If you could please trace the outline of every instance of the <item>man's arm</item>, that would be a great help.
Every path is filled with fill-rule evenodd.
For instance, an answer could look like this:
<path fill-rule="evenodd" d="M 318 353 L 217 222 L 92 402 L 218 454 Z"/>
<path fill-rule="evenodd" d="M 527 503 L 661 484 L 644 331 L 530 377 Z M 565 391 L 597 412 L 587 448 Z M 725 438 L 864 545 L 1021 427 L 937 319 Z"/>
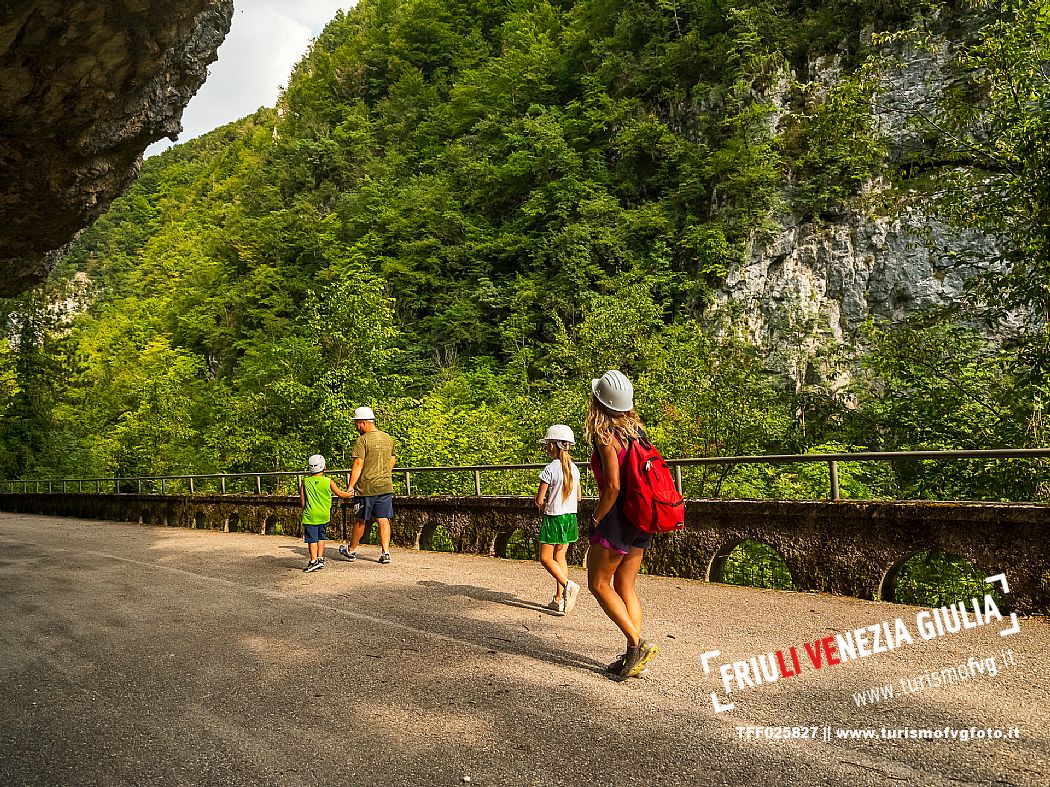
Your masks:
<path fill-rule="evenodd" d="M 301 481 L 299 489 L 300 504 L 304 509 L 306 504 L 305 496 L 304 485 Z"/>
<path fill-rule="evenodd" d="M 362 473 L 364 461 L 362 458 L 355 458 L 352 467 L 350 479 L 348 485 L 348 490 L 352 493 Z"/>

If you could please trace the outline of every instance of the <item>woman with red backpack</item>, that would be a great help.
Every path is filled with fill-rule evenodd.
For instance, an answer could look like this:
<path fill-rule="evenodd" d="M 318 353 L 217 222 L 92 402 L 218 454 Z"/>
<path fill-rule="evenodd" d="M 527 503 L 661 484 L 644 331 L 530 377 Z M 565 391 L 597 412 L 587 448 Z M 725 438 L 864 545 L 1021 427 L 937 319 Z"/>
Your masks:
<path fill-rule="evenodd" d="M 642 610 L 635 586 L 645 549 L 652 547 L 653 535 L 633 525 L 623 514 L 623 485 L 625 461 L 632 441 L 647 441 L 643 423 L 633 408 L 633 385 L 620 371 L 611 370 L 592 382 L 592 394 L 585 426 L 586 435 L 592 446 L 590 464 L 601 494 L 592 515 L 590 543 L 587 559 L 589 589 L 610 619 L 617 625 L 627 638 L 627 651 L 606 669 L 622 680 L 640 675 L 659 648 L 642 637 Z"/>

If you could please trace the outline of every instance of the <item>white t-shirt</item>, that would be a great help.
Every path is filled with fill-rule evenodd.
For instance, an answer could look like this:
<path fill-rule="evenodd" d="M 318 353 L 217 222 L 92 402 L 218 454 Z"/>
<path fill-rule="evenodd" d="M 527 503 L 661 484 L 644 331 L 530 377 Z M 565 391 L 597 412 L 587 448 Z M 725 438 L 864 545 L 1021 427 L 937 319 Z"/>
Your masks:
<path fill-rule="evenodd" d="M 563 471 L 560 460 L 554 460 L 543 469 L 539 475 L 540 481 L 548 484 L 548 491 L 543 513 L 548 516 L 554 516 L 577 513 L 577 494 L 580 482 L 580 472 L 575 463 L 570 462 L 573 483 L 571 492 L 566 499 L 562 499 L 562 490 L 564 483 Z"/>

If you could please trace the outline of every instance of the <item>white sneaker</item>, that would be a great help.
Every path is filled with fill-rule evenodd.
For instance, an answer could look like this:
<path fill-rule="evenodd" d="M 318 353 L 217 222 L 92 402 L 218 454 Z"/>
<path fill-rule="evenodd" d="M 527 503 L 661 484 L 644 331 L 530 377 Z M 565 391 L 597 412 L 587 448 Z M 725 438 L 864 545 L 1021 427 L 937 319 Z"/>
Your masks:
<path fill-rule="evenodd" d="M 558 601 L 557 597 L 552 597 L 551 601 L 548 603 L 547 608 L 561 615 L 565 615 L 565 602 L 564 598 Z"/>
<path fill-rule="evenodd" d="M 579 584 L 569 579 L 564 591 L 564 600 L 563 611 L 567 614 L 573 609 L 577 602 L 579 594 L 581 588 Z"/>

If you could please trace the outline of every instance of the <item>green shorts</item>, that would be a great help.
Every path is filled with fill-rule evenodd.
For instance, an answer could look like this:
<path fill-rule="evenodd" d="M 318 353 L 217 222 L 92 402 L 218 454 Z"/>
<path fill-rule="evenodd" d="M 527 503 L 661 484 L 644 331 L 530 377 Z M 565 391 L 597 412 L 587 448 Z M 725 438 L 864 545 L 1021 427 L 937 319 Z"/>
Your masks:
<path fill-rule="evenodd" d="M 539 536 L 540 544 L 568 544 L 578 540 L 578 527 L 576 514 L 571 513 L 557 516 L 544 515 Z"/>

